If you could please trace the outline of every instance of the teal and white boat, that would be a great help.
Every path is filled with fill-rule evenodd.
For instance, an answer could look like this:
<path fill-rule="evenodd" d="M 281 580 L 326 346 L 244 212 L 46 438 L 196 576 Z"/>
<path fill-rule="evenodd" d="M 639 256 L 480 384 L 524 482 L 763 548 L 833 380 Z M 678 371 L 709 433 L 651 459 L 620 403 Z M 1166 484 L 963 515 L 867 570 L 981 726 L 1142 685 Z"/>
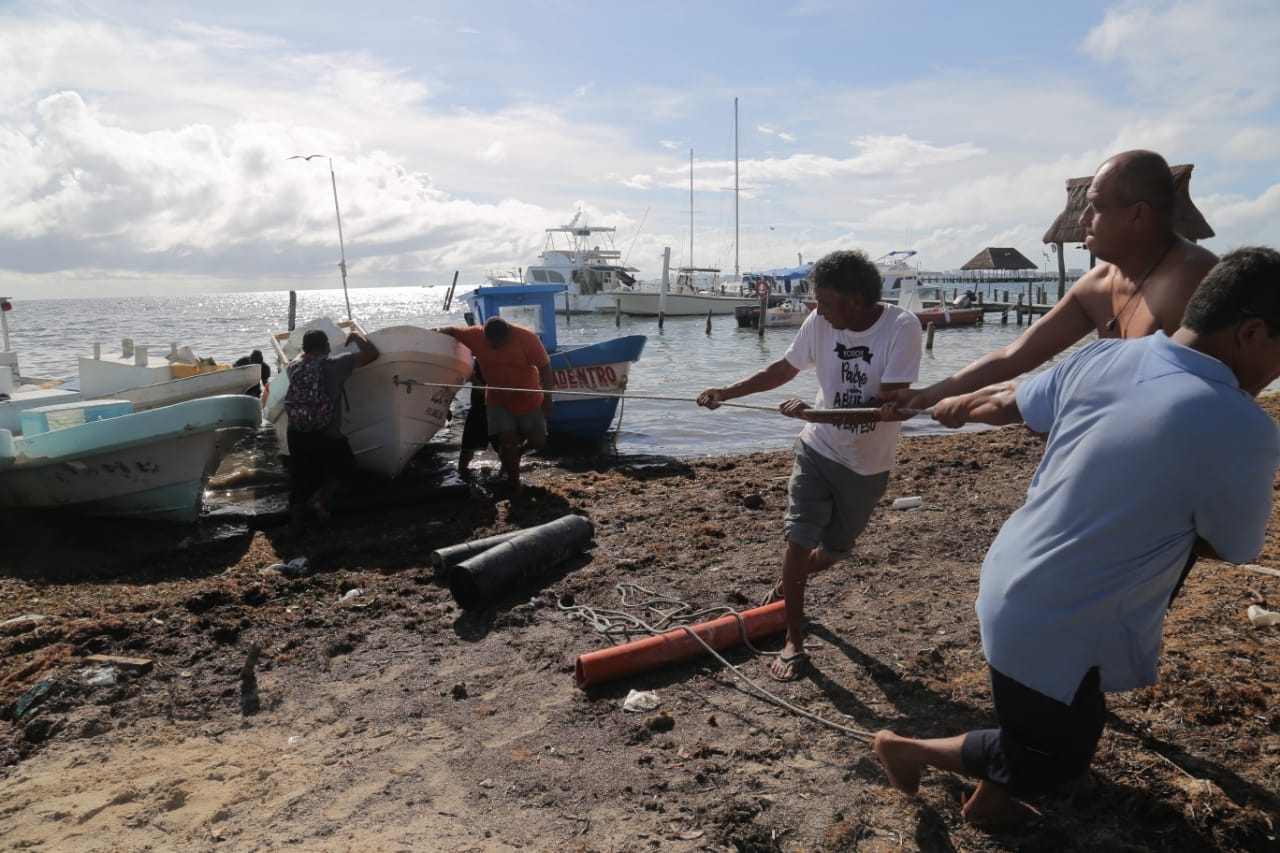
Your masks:
<path fill-rule="evenodd" d="M 0 428 L 0 507 L 64 510 L 81 514 L 182 522 L 195 520 L 200 514 L 205 483 L 240 436 L 261 424 L 260 402 L 254 397 L 241 394 L 206 397 L 135 413 L 131 402 L 119 400 L 79 401 L 34 408 L 21 412 L 22 435 Z"/>

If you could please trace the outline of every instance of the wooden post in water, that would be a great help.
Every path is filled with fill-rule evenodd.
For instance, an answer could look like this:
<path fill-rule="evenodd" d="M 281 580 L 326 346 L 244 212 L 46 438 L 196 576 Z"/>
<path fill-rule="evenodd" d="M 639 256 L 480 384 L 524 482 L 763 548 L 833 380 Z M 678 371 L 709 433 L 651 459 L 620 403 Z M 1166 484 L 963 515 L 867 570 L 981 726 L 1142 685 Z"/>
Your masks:
<path fill-rule="evenodd" d="M 455 290 L 459 274 L 459 271 L 455 270 L 455 273 L 452 282 L 447 290 L 443 306 L 443 310 L 447 313 L 450 309 L 452 300 Z"/>
<path fill-rule="evenodd" d="M 658 305 L 658 326 L 659 330 L 663 330 L 664 320 L 666 295 L 668 291 L 669 283 L 669 279 L 670 247 L 664 247 L 663 258 L 662 277 L 660 285 Z"/>
<path fill-rule="evenodd" d="M 931 352 L 933 348 L 933 344 L 935 331 L 935 324 L 932 322 L 928 322 L 926 329 L 926 339 L 925 350 Z"/>
<path fill-rule="evenodd" d="M 621 309 L 620 306 L 621 304 L 620 299 L 615 298 L 615 328 L 619 328 L 620 326 Z"/>
<path fill-rule="evenodd" d="M 712 312 L 709 308 L 706 320 L 705 333 L 710 336 L 712 329 Z"/>
<path fill-rule="evenodd" d="M 291 331 L 295 330 L 296 320 L 297 298 L 296 291 L 291 290 L 289 293 L 289 304 L 287 326 L 287 331 Z"/>
<path fill-rule="evenodd" d="M 1023 321 L 1023 308 L 1024 294 L 1020 293 L 1017 296 L 1016 310 L 1017 314 L 1017 325 L 1021 326 Z"/>

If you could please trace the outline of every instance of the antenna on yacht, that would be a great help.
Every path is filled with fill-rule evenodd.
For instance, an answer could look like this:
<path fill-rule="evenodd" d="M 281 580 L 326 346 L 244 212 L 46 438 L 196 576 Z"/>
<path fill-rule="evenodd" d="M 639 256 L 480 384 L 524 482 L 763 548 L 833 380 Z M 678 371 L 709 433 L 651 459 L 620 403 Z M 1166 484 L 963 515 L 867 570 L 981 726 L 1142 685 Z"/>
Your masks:
<path fill-rule="evenodd" d="M 631 244 L 628 248 L 626 255 L 622 259 L 624 264 L 628 262 L 630 253 L 634 248 L 634 244 L 642 230 L 651 207 L 647 207 L 640 224 L 637 228 Z"/>

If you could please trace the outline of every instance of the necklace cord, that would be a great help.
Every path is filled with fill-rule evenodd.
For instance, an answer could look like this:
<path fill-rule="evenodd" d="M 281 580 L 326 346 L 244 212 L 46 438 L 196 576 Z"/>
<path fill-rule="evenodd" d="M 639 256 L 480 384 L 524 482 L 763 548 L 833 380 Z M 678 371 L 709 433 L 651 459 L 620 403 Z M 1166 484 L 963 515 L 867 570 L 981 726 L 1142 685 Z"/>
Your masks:
<path fill-rule="evenodd" d="M 1177 242 L 1176 234 L 1174 237 L 1138 282 L 1133 291 L 1127 298 L 1118 311 L 1114 312 L 1112 317 L 1106 324 L 1107 331 L 1114 331 L 1120 319 L 1152 273 L 1160 266 Z M 1124 330 L 1122 326 L 1121 333 L 1122 338 Z"/>

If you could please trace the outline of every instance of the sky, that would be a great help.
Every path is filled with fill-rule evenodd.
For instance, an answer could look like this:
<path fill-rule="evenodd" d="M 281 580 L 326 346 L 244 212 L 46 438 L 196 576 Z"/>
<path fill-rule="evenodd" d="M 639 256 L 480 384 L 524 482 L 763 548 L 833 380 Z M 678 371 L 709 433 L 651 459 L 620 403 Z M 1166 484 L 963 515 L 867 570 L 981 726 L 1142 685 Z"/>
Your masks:
<path fill-rule="evenodd" d="M 988 246 L 1013 246 L 1039 265 L 1057 268 L 1041 237 L 1066 204 L 1065 180 L 1092 174 L 1104 158 L 1124 150 L 1149 147 L 1175 164 L 1194 163 L 1190 195 L 1217 235 L 1204 243 L 1216 252 L 1250 244 L 1280 245 L 1280 5 L 1271 0 L 1149 0 L 1055 4 L 936 0 L 696 0 L 632 2 L 327 2 L 0 1 L 0 295 L 37 298 L 341 287 L 339 260 L 345 256 L 350 287 L 471 284 L 536 263 L 549 229 L 572 221 L 613 228 L 614 245 L 645 280 L 660 277 L 664 246 L 676 265 L 720 267 L 726 274 L 795 266 L 835 249 L 914 250 L 923 270 L 953 270 Z M 1068 268 L 1087 267 L 1088 254 L 1071 245 L 1064 254 Z"/>

